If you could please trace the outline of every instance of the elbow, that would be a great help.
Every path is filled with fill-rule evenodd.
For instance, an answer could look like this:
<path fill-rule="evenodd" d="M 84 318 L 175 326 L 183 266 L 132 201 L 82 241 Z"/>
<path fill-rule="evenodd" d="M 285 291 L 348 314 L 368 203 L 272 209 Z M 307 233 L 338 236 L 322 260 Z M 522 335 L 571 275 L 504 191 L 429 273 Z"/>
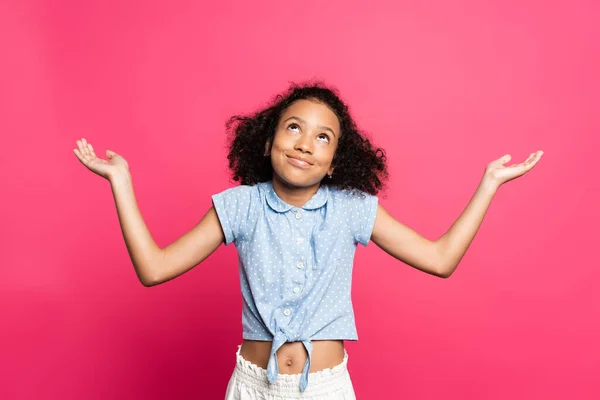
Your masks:
<path fill-rule="evenodd" d="M 146 277 L 144 278 L 140 277 L 140 281 L 143 286 L 146 287 L 152 287 L 158 285 L 162 282 L 159 277 L 155 276 L 150 276 L 152 277 Z"/>
<path fill-rule="evenodd" d="M 158 284 L 153 281 L 141 280 L 140 278 L 140 282 L 142 285 L 143 286 L 147 288 L 155 286 L 156 284 Z"/>
<path fill-rule="evenodd" d="M 146 277 L 138 275 L 138 279 L 142 286 L 147 287 L 151 287 L 156 285 L 155 281 Z"/>
<path fill-rule="evenodd" d="M 146 287 L 152 287 L 157 285 L 161 283 L 160 278 L 155 274 L 149 274 L 151 273 L 144 274 L 140 273 L 139 275 L 138 273 L 138 279 L 143 286 Z M 151 271 L 154 270 L 150 268 L 146 271 Z"/>
<path fill-rule="evenodd" d="M 138 272 L 138 278 L 141 284 L 145 287 L 153 287 L 163 282 L 162 278 L 158 273 L 163 270 L 161 269 L 162 254 L 159 258 L 155 258 L 145 263 L 136 269 Z"/>
<path fill-rule="evenodd" d="M 438 277 L 445 279 L 449 278 L 452 274 L 456 268 L 456 266 L 452 265 L 448 262 L 443 249 L 444 249 L 443 245 L 438 241 L 434 244 L 435 252 L 435 260 L 434 265 L 438 268 L 435 268 L 436 273 L 434 274 Z"/>
<path fill-rule="evenodd" d="M 452 274 L 452 273 L 441 272 L 436 275 L 440 278 L 445 279 L 449 278 Z"/>
<path fill-rule="evenodd" d="M 441 278 L 446 279 L 450 277 L 452 275 L 456 268 L 447 267 L 443 267 L 443 268 L 438 269 L 438 273 L 436 275 Z"/>

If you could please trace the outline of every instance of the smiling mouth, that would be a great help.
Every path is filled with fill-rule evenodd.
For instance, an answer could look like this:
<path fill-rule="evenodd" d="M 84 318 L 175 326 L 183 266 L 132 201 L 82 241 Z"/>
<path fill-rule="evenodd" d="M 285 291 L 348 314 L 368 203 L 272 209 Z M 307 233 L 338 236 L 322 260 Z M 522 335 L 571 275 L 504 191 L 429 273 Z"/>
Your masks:
<path fill-rule="evenodd" d="M 311 166 L 313 164 L 311 164 L 306 161 L 296 158 L 288 156 L 286 156 L 291 164 L 292 164 L 299 167 L 306 168 Z"/>

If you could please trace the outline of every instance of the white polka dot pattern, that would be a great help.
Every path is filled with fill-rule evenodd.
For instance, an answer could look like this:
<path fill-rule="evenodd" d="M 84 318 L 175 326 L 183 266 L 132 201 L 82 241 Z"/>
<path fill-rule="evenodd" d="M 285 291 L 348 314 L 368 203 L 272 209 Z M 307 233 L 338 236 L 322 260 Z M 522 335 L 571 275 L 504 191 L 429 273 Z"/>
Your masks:
<path fill-rule="evenodd" d="M 273 341 L 271 355 L 267 368 L 269 382 L 274 383 L 278 374 L 276 351 L 285 342 L 302 341 L 308 353 L 300 384 L 301 392 L 306 388 L 312 353 L 312 340 L 358 340 L 351 300 L 351 283 L 353 262 L 357 243 L 368 245 L 374 224 L 378 199 L 370 194 L 339 189 L 322 185 L 311 199 L 302 207 L 295 207 L 286 203 L 278 197 L 270 181 L 251 186 L 243 185 L 228 189 L 211 197 L 225 236 L 225 244 L 235 243 L 239 257 L 239 272 L 243 303 L 242 322 L 244 339 Z"/>

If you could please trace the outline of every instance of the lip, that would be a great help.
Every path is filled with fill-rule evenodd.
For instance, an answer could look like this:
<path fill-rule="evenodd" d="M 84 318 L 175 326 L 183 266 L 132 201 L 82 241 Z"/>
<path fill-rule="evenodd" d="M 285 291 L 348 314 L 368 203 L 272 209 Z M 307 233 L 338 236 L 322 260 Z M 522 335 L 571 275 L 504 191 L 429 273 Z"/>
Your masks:
<path fill-rule="evenodd" d="M 286 155 L 286 158 L 287 156 L 289 162 L 293 165 L 302 168 L 307 168 L 311 166 L 312 164 L 305 160 L 301 159 L 297 157 L 289 156 Z"/>

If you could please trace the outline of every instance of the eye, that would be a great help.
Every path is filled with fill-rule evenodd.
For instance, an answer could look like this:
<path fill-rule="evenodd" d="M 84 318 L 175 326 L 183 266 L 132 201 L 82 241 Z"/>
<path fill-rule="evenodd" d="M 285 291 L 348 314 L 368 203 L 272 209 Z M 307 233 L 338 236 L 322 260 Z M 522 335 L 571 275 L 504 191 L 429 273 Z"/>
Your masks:
<path fill-rule="evenodd" d="M 297 124 L 293 123 L 289 125 L 288 128 L 289 129 L 296 128 L 294 129 L 299 129 L 299 126 Z"/>
<path fill-rule="evenodd" d="M 325 140 L 328 144 L 330 141 L 330 139 L 328 135 L 323 133 L 318 136 L 319 139 L 325 139 Z"/>

